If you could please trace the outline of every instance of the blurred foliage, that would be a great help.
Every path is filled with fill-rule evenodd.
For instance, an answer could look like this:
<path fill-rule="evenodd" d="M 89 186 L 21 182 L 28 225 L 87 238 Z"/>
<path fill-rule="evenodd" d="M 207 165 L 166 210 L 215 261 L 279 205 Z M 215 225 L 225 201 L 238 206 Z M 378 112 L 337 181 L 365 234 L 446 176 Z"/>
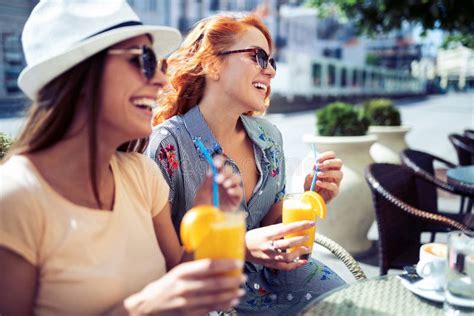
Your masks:
<path fill-rule="evenodd" d="M 354 107 L 353 105 L 342 102 L 335 102 L 329 104 L 322 109 L 316 112 L 317 122 L 317 128 L 320 136 L 358 136 L 365 135 L 368 129 L 369 123 L 368 119 L 364 115 L 363 111 Z"/>
<path fill-rule="evenodd" d="M 373 66 L 379 65 L 380 61 L 380 57 L 378 55 L 369 52 L 366 56 L 366 64 L 369 65 L 375 65 Z"/>
<path fill-rule="evenodd" d="M 0 132 L 0 160 L 5 156 L 11 146 L 13 142 L 13 140 L 7 136 L 7 135 Z"/>
<path fill-rule="evenodd" d="M 457 46 L 461 45 L 470 48 L 474 49 L 474 34 L 462 34 L 456 33 L 458 34 L 451 34 L 447 36 L 441 46 L 441 48 L 447 49 L 456 47 Z"/>
<path fill-rule="evenodd" d="M 473 34 L 474 32 L 474 0 L 469 0 L 465 1 L 459 0 L 410 0 L 406 1 L 392 0 L 306 0 L 307 5 L 317 8 L 320 17 L 339 16 L 343 19 L 351 19 L 360 33 L 370 34 L 368 35 L 400 29 L 403 22 L 415 23 L 421 25 L 424 30 L 440 29 L 457 36 L 461 36 L 468 40 L 463 40 L 463 45 L 470 48 L 474 48 Z"/>
<path fill-rule="evenodd" d="M 364 114 L 369 121 L 370 125 L 381 126 L 401 126 L 401 118 L 399 110 L 395 107 L 390 99 L 385 99 L 381 98 L 379 99 L 373 99 L 366 101 L 363 105 Z"/>

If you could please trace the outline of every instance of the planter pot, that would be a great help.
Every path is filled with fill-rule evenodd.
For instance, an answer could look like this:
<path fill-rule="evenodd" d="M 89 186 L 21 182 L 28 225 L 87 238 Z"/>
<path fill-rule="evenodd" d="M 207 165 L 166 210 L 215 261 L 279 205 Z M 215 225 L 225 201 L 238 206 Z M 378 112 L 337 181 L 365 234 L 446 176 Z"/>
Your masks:
<path fill-rule="evenodd" d="M 378 163 L 390 163 L 399 164 L 401 163 L 399 155 L 400 152 L 408 147 L 404 137 L 411 129 L 411 127 L 403 126 L 370 126 L 368 133 L 377 136 L 377 141 L 370 149 L 370 153 L 374 161 Z"/>
<path fill-rule="evenodd" d="M 307 144 L 315 144 L 318 152 L 335 151 L 338 158 L 344 162 L 342 170 L 344 174 L 340 187 L 339 195 L 328 204 L 327 218 L 317 222 L 317 231 L 339 243 L 353 255 L 359 255 L 371 249 L 372 243 L 367 237 L 367 233 L 375 217 L 372 202 L 371 193 L 364 177 L 364 171 L 367 165 L 373 162 L 369 152 L 370 147 L 376 142 L 376 135 L 340 137 L 329 137 L 309 135 L 303 135 L 303 142 Z M 295 172 L 292 178 L 292 185 L 288 192 L 295 192 L 302 191 L 305 175 L 313 166 L 313 155 L 311 150 L 303 160 L 300 166 Z"/>

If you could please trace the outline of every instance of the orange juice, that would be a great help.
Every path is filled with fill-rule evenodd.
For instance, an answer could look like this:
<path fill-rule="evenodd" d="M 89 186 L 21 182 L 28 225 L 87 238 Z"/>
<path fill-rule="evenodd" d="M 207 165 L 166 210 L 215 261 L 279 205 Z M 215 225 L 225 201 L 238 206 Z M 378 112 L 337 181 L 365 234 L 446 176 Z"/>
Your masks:
<path fill-rule="evenodd" d="M 317 214 L 310 203 L 304 202 L 300 199 L 300 195 L 295 194 L 291 194 L 286 196 L 283 203 L 282 223 L 287 224 L 303 220 L 316 221 Z M 312 250 L 313 245 L 315 237 L 316 229 L 315 225 L 313 227 L 296 233 L 290 234 L 285 236 L 285 238 L 289 238 L 297 236 L 308 236 L 309 238 L 305 243 L 304 241 L 304 246 Z M 291 252 L 296 250 L 296 247 L 290 249 L 287 251 Z M 304 255 L 300 258 L 309 258 L 309 255 Z"/>
<path fill-rule="evenodd" d="M 240 212 L 223 212 L 223 217 L 219 220 L 211 223 L 209 232 L 203 239 L 194 251 L 194 255 L 195 259 L 202 259 L 206 258 L 217 259 L 236 259 L 244 261 L 245 259 L 245 233 L 246 229 L 244 213 Z M 242 271 L 234 271 L 231 275 L 239 275 Z"/>

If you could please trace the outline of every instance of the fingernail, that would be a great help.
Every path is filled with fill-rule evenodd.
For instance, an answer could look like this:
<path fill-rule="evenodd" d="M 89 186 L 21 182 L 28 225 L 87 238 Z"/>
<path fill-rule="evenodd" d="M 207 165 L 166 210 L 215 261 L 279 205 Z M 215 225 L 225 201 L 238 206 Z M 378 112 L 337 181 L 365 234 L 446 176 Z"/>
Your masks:
<path fill-rule="evenodd" d="M 233 299 L 230 304 L 231 304 L 232 307 L 236 306 L 239 302 L 241 300 L 237 299 Z"/>
<path fill-rule="evenodd" d="M 223 174 L 218 174 L 216 178 L 216 181 L 219 183 L 221 183 L 224 179 L 225 178 Z"/>
<path fill-rule="evenodd" d="M 240 260 L 235 260 L 234 263 L 236 267 L 240 269 L 243 268 L 244 262 Z"/>
<path fill-rule="evenodd" d="M 247 280 L 248 279 L 246 275 L 244 273 L 241 277 L 241 283 L 245 283 Z"/>
<path fill-rule="evenodd" d="M 241 297 L 245 295 L 246 291 L 242 289 L 239 289 L 238 292 L 238 296 Z"/>

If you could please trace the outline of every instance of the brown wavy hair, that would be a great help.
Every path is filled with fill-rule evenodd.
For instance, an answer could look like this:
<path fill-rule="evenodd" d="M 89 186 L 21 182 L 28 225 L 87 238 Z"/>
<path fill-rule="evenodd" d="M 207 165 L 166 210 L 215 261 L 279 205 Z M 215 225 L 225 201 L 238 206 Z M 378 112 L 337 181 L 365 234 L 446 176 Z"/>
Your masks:
<path fill-rule="evenodd" d="M 205 90 L 206 74 L 210 74 L 210 70 L 222 63 L 222 57 L 217 54 L 223 51 L 234 43 L 242 33 L 250 28 L 255 27 L 261 31 L 267 40 L 272 52 L 272 39 L 268 29 L 257 15 L 217 15 L 201 20 L 186 37 L 180 48 L 168 58 L 168 79 L 170 84 L 165 88 L 164 92 L 159 98 L 159 107 L 153 118 L 153 125 L 157 125 L 173 116 L 183 114 L 199 103 Z M 267 92 L 267 103 L 270 91 Z"/>

